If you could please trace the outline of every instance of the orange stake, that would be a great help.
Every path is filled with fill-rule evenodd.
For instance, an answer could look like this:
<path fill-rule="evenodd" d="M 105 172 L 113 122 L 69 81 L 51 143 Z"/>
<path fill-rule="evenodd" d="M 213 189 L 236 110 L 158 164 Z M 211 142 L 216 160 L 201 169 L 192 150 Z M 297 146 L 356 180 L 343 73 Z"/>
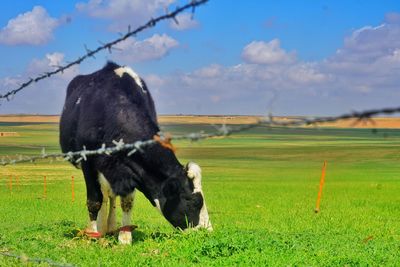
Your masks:
<path fill-rule="evenodd" d="M 9 187 L 11 193 L 13 188 L 12 179 L 12 175 L 10 175 L 9 178 Z"/>
<path fill-rule="evenodd" d="M 315 213 L 318 213 L 320 210 L 320 202 L 322 195 L 322 190 L 324 185 L 325 179 L 326 169 L 327 163 L 328 162 L 324 161 L 323 168 L 322 167 L 322 172 L 320 180 L 319 192 L 318 193 L 317 200 L 316 204 Z"/>
<path fill-rule="evenodd" d="M 46 200 L 47 196 L 47 185 L 46 176 L 44 176 L 44 193 L 43 191 L 44 195 L 43 195 Z"/>
<path fill-rule="evenodd" d="M 74 184 L 74 176 L 71 176 L 71 189 L 72 197 L 72 201 L 73 203 L 75 199 Z"/>

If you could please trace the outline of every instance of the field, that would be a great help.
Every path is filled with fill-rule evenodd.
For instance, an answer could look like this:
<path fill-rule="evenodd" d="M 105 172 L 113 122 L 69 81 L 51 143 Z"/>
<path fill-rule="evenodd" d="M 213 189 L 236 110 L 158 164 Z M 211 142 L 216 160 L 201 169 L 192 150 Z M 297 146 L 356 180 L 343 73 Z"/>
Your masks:
<path fill-rule="evenodd" d="M 138 225 L 132 246 L 120 246 L 112 235 L 96 241 L 81 236 L 79 231 L 85 228 L 88 219 L 85 203 L 85 187 L 80 171 L 61 161 L 42 161 L 35 164 L 23 164 L 0 168 L 0 251 L 22 256 L 22 260 L 0 255 L 0 266 L 20 266 L 22 261 L 34 258 L 49 259 L 58 263 L 67 263 L 79 266 L 193 266 L 398 266 L 400 261 L 400 131 L 395 129 L 379 129 L 376 133 L 368 129 L 325 128 L 273 129 L 260 127 L 250 131 L 223 139 L 219 138 L 193 143 L 184 141 L 176 142 L 178 156 L 182 163 L 193 160 L 203 167 L 203 186 L 214 229 L 211 233 L 204 231 L 176 231 L 170 226 L 141 194 L 137 194 L 133 217 L 134 224 Z M 21 122 L 0 122 L 0 132 L 18 132 L 20 136 L 0 137 L 0 156 L 22 154 L 27 155 L 38 154 L 44 145 L 49 153 L 58 151 L 58 128 L 57 123 Z M 180 134 L 203 130 L 212 131 L 214 127 L 203 124 L 175 124 L 164 122 L 164 131 Z M 314 213 L 323 160 L 328 162 L 320 213 Z M 71 176 L 75 177 L 75 203 L 71 199 Z M 44 198 L 43 175 L 47 178 L 46 198 Z M 14 183 L 10 191 L 10 174 Z"/>

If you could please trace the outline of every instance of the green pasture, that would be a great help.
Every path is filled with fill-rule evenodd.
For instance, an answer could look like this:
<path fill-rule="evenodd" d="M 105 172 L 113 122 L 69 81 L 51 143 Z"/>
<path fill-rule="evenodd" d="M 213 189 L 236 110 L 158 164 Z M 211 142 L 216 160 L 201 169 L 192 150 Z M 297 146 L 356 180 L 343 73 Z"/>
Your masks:
<path fill-rule="evenodd" d="M 38 265 L 27 260 L 34 258 L 50 259 L 55 262 L 83 266 L 319 266 L 400 266 L 400 130 L 390 130 L 346 129 L 313 128 L 300 129 L 260 128 L 225 138 L 217 138 L 193 143 L 186 141 L 176 142 L 178 156 L 182 163 L 192 160 L 200 164 L 203 170 L 203 186 L 214 231 L 189 231 L 181 232 L 172 228 L 141 194 L 137 194 L 132 221 L 139 227 L 134 233 L 134 243 L 130 246 L 119 245 L 115 237 L 108 236 L 99 240 L 90 240 L 80 235 L 79 231 L 85 228 L 88 218 L 85 203 L 85 188 L 81 172 L 63 161 L 43 161 L 35 163 L 0 167 L 0 251 L 22 256 L 23 260 L 0 255 L 0 266 Z M 0 137 L 0 156 L 30 155 L 39 154 L 43 146 L 49 152 L 58 152 L 58 124 L 0 124 L 0 131 L 15 131 L 21 135 L 16 137 Z M 195 125 L 164 125 L 163 130 L 177 135 L 201 130 L 212 131 L 213 126 Z M 322 166 L 324 160 L 328 162 L 320 214 L 314 213 Z M 75 203 L 71 199 L 71 176 L 75 177 Z M 43 176 L 47 177 L 47 195 L 44 199 Z M 10 190 L 10 175 L 12 175 L 12 190 Z"/>

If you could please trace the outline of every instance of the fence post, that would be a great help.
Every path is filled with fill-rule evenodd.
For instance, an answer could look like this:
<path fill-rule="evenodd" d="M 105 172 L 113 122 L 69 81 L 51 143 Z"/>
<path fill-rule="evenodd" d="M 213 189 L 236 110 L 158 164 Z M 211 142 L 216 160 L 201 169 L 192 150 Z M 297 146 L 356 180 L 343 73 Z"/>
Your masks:
<path fill-rule="evenodd" d="M 322 190 L 324 185 L 325 179 L 326 168 L 327 164 L 326 160 L 325 159 L 323 166 L 320 181 L 319 191 L 318 193 L 317 200 L 316 204 L 315 213 L 318 213 L 320 210 L 320 202 L 322 195 Z"/>
<path fill-rule="evenodd" d="M 12 175 L 10 175 L 9 178 L 9 189 L 11 193 L 13 188 L 12 181 Z"/>
<path fill-rule="evenodd" d="M 44 178 L 44 184 L 43 191 L 44 189 L 43 194 L 44 199 L 48 198 L 47 197 L 47 180 L 45 175 Z"/>

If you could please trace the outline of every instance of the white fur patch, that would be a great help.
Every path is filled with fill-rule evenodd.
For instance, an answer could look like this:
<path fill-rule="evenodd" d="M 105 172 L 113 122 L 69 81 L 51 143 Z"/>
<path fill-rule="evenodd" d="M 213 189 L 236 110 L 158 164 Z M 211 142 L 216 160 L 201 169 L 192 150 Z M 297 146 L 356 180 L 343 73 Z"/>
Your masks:
<path fill-rule="evenodd" d="M 162 212 L 159 200 L 158 199 L 154 199 L 155 205 L 156 203 L 156 208 L 160 213 L 162 216 Z"/>
<path fill-rule="evenodd" d="M 194 188 L 194 192 L 192 193 L 201 192 L 202 194 L 201 177 L 201 170 L 200 166 L 195 163 L 191 162 L 189 162 L 187 166 L 188 168 L 187 174 L 189 178 L 190 178 L 193 180 Z"/>
<path fill-rule="evenodd" d="M 198 228 L 204 228 L 210 231 L 212 231 L 213 230 L 211 222 L 209 218 L 208 212 L 205 201 L 204 196 L 202 193 L 203 197 L 204 203 L 202 208 L 200 212 L 199 219 L 199 224 L 195 227 Z"/>
<path fill-rule="evenodd" d="M 193 179 L 200 176 L 201 178 L 201 169 L 199 165 L 193 162 L 189 162 L 187 165 L 188 169 L 187 173 L 189 177 Z"/>
<path fill-rule="evenodd" d="M 103 193 L 103 198 L 104 196 L 111 197 L 115 197 L 115 193 L 112 190 L 111 186 L 107 180 L 101 172 L 99 175 L 99 176 L 98 180 L 100 184 L 102 193 Z"/>
<path fill-rule="evenodd" d="M 193 193 L 199 193 L 202 195 L 204 203 L 203 206 L 200 211 L 199 217 L 199 224 L 195 227 L 198 228 L 206 228 L 206 229 L 211 231 L 213 230 L 206 205 L 204 195 L 202 190 L 201 179 L 202 179 L 201 170 L 200 166 L 195 163 L 191 162 L 189 162 L 187 166 L 188 167 L 187 176 L 193 180 L 194 189 Z"/>
<path fill-rule="evenodd" d="M 86 229 L 90 232 L 98 232 L 97 227 L 97 222 L 95 221 L 90 221 L 89 226 L 88 224 L 88 229 Z"/>
<path fill-rule="evenodd" d="M 108 228 L 107 232 L 112 232 L 116 230 L 117 229 L 116 214 L 116 197 L 110 197 L 110 205 L 108 217 L 107 224 L 107 228 Z"/>
<path fill-rule="evenodd" d="M 118 237 L 119 243 L 124 245 L 128 245 L 132 243 L 132 233 L 129 231 L 120 231 Z"/>
<path fill-rule="evenodd" d="M 115 74 L 119 76 L 120 77 L 122 77 L 124 73 L 126 73 L 132 77 L 136 83 L 138 85 L 139 85 L 144 93 L 148 93 L 144 90 L 142 82 L 138 74 L 134 72 L 131 68 L 127 67 L 121 67 L 114 70 Z"/>
<path fill-rule="evenodd" d="M 132 208 L 127 211 L 123 210 L 122 219 L 122 227 L 131 225 L 131 218 L 133 209 L 133 205 L 134 201 L 135 191 L 133 191 L 133 192 L 125 197 L 121 198 L 121 206 L 125 204 L 123 203 L 131 202 L 130 204 Z M 120 230 L 119 233 L 118 239 L 120 244 L 131 244 L 132 242 L 132 236 L 131 231 Z"/>
<path fill-rule="evenodd" d="M 98 213 L 97 220 L 97 224 L 98 232 L 102 233 L 101 234 L 101 235 L 105 235 L 106 234 L 108 230 L 107 217 L 107 210 L 108 198 L 104 198 L 104 195 L 102 205 Z"/>
<path fill-rule="evenodd" d="M 100 184 L 101 190 L 103 197 L 103 201 L 97 217 L 97 225 L 99 232 L 103 235 L 104 235 L 110 230 L 109 227 L 110 216 L 111 215 L 107 216 L 108 206 L 108 202 L 109 198 L 113 198 L 115 199 L 115 195 L 111 188 L 110 184 L 109 183 L 106 179 L 103 174 L 99 173 L 98 180 Z M 111 206 L 110 208 L 110 214 L 111 212 Z M 114 202 L 114 207 L 115 205 L 115 201 Z"/>

